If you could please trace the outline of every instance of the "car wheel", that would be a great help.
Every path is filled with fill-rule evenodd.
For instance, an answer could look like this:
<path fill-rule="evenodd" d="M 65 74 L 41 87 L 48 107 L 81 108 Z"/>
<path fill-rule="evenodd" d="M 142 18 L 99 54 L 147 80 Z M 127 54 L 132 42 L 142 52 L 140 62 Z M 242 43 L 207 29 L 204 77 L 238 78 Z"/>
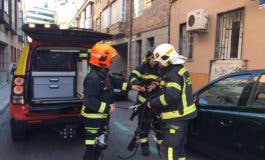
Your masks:
<path fill-rule="evenodd" d="M 16 121 L 15 119 L 11 119 L 10 127 L 11 129 L 11 136 L 13 141 L 19 141 L 25 139 L 26 135 L 26 125 L 22 122 Z"/>

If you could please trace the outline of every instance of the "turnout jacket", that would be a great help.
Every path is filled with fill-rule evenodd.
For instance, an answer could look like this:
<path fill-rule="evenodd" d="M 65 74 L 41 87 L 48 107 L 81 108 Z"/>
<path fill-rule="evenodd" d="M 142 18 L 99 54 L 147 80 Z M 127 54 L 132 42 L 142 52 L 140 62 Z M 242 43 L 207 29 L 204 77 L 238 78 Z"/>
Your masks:
<path fill-rule="evenodd" d="M 161 113 L 161 118 L 164 120 L 174 119 L 185 120 L 194 118 L 197 115 L 195 103 L 193 101 L 192 87 L 192 83 L 188 72 L 186 68 L 182 65 L 171 65 L 169 66 L 161 69 L 159 72 L 161 76 L 162 80 L 159 84 L 163 86 L 163 93 L 159 96 L 150 100 L 150 104 L 152 108 L 160 111 Z"/>
<path fill-rule="evenodd" d="M 150 64 L 148 63 L 144 63 L 140 65 L 133 70 L 132 71 L 129 77 L 129 83 L 132 85 L 138 85 L 142 86 L 147 87 L 153 82 L 155 81 L 159 81 L 158 66 L 150 67 Z M 140 103 L 144 103 L 147 99 L 148 98 L 155 96 L 156 96 L 159 94 L 159 90 L 157 87 L 156 89 L 149 93 L 143 92 L 138 92 L 137 98 L 137 102 Z"/>
<path fill-rule="evenodd" d="M 109 75 L 107 71 L 103 71 L 98 68 L 93 66 L 89 66 L 88 69 L 88 73 L 83 82 L 84 89 L 83 94 L 84 92 L 83 104 L 84 104 L 82 108 L 81 115 L 88 118 L 107 118 L 108 112 L 109 112 L 110 104 L 113 103 L 113 88 L 114 86 L 119 88 L 123 91 L 127 91 L 126 90 L 131 87 L 125 83 L 116 80 L 112 77 Z"/>

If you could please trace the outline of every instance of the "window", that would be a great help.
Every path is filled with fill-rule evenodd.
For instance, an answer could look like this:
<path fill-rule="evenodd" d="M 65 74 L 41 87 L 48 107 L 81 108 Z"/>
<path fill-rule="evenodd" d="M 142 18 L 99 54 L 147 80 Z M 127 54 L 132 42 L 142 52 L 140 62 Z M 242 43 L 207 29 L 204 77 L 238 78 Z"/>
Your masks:
<path fill-rule="evenodd" d="M 241 94 L 246 86 L 250 83 L 249 81 L 250 75 L 238 75 L 240 76 L 235 76 L 226 78 L 215 83 L 211 85 L 208 89 L 203 92 L 198 96 L 199 100 L 199 103 L 203 105 L 237 105 L 239 101 Z"/>
<path fill-rule="evenodd" d="M 106 28 L 110 26 L 110 7 L 108 7 L 108 8 L 104 10 L 101 14 L 101 29 L 102 29 Z"/>
<path fill-rule="evenodd" d="M 143 10 L 151 7 L 151 2 L 154 0 L 134 0 L 134 18 L 141 16 L 143 14 Z"/>
<path fill-rule="evenodd" d="M 126 0 L 122 0 L 121 7 L 121 15 L 120 20 L 121 22 L 125 22 L 126 18 Z"/>
<path fill-rule="evenodd" d="M 8 15 L 9 13 L 9 7 L 8 0 L 4 0 L 4 10 Z"/>
<path fill-rule="evenodd" d="M 142 59 L 141 61 L 142 53 L 142 40 L 137 40 L 136 43 L 136 52 L 138 55 L 138 61 L 140 65 L 141 63 Z"/>
<path fill-rule="evenodd" d="M 117 1 L 115 1 L 111 6 L 111 14 L 112 12 L 111 19 L 111 24 L 115 24 L 115 23 L 119 22 L 121 14 L 120 13 L 120 5 L 121 1 L 119 0 Z"/>
<path fill-rule="evenodd" d="M 142 15 L 143 5 L 143 1 L 141 0 L 134 0 L 134 17 L 138 17 Z"/>
<path fill-rule="evenodd" d="M 179 36 L 180 34 L 179 47 L 179 54 L 180 54 L 187 57 L 187 58 L 191 60 L 192 59 L 193 37 L 193 33 L 189 32 L 186 31 L 186 23 L 180 25 L 180 32 Z"/>
<path fill-rule="evenodd" d="M 217 20 L 217 28 L 215 54 L 215 59 L 240 59 L 241 54 L 241 50 L 243 35 L 243 17 L 244 11 L 243 9 L 239 9 L 237 10 L 231 11 L 224 13 L 218 15 Z"/>
<path fill-rule="evenodd" d="M 259 106 L 265 106 L 265 75 L 261 75 L 260 79 L 259 79 L 256 91 L 254 94 L 254 95 L 251 101 L 250 100 L 250 105 Z"/>
<path fill-rule="evenodd" d="M 125 0 L 118 0 L 114 2 L 111 6 L 111 24 L 114 24 L 118 22 L 125 22 L 125 20 L 126 16 L 125 18 L 126 11 Z"/>
<path fill-rule="evenodd" d="M 147 38 L 147 47 L 149 48 L 154 46 L 154 37 L 149 37 L 151 38 Z"/>

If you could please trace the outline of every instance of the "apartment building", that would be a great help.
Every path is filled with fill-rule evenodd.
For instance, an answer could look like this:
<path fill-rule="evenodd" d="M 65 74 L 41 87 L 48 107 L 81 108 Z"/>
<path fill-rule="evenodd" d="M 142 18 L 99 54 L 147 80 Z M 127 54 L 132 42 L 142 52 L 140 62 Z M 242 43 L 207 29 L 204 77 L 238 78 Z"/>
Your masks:
<path fill-rule="evenodd" d="M 168 37 L 169 7 L 170 3 L 165 0 L 92 0 L 94 1 L 85 0 L 82 6 L 75 15 L 70 24 L 73 26 L 81 28 L 86 28 L 90 29 L 90 23 L 86 23 L 86 20 L 92 16 L 92 29 L 98 31 L 113 34 L 113 39 L 106 42 L 114 46 L 120 54 L 120 58 L 113 63 L 112 68 L 113 72 L 119 72 L 128 75 L 132 69 L 134 69 L 137 65 L 141 63 L 143 57 L 149 48 L 158 44 L 168 42 Z M 90 6 L 86 4 L 91 4 L 91 9 L 84 6 Z M 82 11 L 86 8 L 86 12 Z"/>
<path fill-rule="evenodd" d="M 228 0 L 199 0 L 201 1 L 195 0 L 172 0 L 170 28 L 170 41 L 180 53 L 188 57 L 187 67 L 191 73 L 191 77 L 193 81 L 194 91 L 206 83 L 224 74 L 244 69 L 260 69 L 265 68 L 264 60 L 265 56 L 263 51 L 265 32 L 265 18 L 264 0 L 238 0 L 234 1 Z"/>
<path fill-rule="evenodd" d="M 16 0 L 0 0 L 0 84 L 3 83 L 7 82 L 10 78 L 9 74 L 10 68 L 12 64 L 16 64 L 22 47 L 22 32 L 20 26 L 21 28 L 22 22 L 22 13 L 21 2 Z"/>
<path fill-rule="evenodd" d="M 74 11 L 69 23 L 68 22 L 67 28 L 76 28 L 91 29 L 91 30 L 93 29 L 92 12 L 92 8 L 94 1 L 95 0 L 83 0 L 81 1 L 75 1 L 74 4 L 75 4 L 73 10 Z"/>
<path fill-rule="evenodd" d="M 28 10 L 26 10 L 25 15 L 25 23 L 29 23 L 42 24 L 48 24 L 55 23 L 55 11 L 51 10 L 47 8 L 39 7 L 33 7 Z"/>

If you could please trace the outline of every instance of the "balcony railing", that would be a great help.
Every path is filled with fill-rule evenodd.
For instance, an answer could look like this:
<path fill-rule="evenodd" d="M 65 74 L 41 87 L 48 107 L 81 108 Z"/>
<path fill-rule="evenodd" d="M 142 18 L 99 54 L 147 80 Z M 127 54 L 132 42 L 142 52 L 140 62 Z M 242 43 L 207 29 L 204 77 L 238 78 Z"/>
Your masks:
<path fill-rule="evenodd" d="M 2 9 L 0 9 L 0 24 L 9 24 L 10 20 L 10 18 L 8 14 Z"/>
<path fill-rule="evenodd" d="M 114 35 L 114 37 L 117 37 L 122 36 L 126 34 L 126 23 L 124 22 L 118 22 L 114 24 L 107 28 L 102 29 L 101 31 L 104 32 L 109 33 Z"/>

